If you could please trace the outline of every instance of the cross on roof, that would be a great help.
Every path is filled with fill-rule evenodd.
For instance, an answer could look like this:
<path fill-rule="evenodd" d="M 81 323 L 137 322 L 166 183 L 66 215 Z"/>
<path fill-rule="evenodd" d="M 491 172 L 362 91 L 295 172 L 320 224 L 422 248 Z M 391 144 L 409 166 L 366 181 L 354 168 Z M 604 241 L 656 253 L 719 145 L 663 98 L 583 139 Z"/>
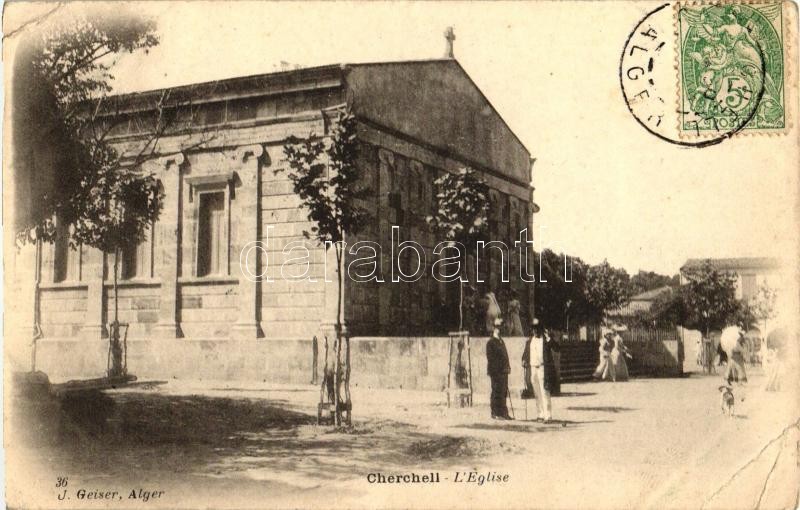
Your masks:
<path fill-rule="evenodd" d="M 446 47 L 445 58 L 454 59 L 454 47 L 453 42 L 456 38 L 452 25 L 445 30 L 444 34 L 446 41 Z"/>

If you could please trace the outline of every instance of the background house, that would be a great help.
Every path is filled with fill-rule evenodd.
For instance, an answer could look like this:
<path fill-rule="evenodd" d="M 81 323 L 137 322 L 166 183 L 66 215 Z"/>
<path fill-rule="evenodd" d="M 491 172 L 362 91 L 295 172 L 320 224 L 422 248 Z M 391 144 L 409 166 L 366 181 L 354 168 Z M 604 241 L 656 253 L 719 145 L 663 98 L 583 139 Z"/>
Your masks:
<path fill-rule="evenodd" d="M 686 273 L 692 270 L 701 268 L 707 261 L 717 270 L 733 274 L 737 277 L 736 299 L 748 300 L 754 296 L 761 285 L 767 284 L 771 287 L 778 289 L 781 285 L 780 277 L 781 264 L 778 259 L 765 257 L 743 257 L 737 258 L 689 259 L 680 267 L 681 285 L 686 283 Z"/>
<path fill-rule="evenodd" d="M 669 286 L 664 286 L 632 296 L 629 301 L 625 306 L 609 311 L 608 316 L 612 319 L 625 323 L 638 315 L 648 312 L 658 298 L 666 294 L 671 294 L 675 290 Z"/>

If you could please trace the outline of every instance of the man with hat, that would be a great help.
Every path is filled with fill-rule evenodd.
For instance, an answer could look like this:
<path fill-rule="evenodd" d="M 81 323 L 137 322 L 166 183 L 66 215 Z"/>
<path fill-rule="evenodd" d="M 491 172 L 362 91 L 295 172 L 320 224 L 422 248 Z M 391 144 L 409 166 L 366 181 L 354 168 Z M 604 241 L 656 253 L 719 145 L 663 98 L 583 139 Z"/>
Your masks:
<path fill-rule="evenodd" d="M 491 381 L 491 393 L 490 397 L 491 415 L 493 419 L 508 420 L 512 419 L 509 415 L 506 400 L 508 393 L 508 376 L 510 372 L 510 366 L 509 359 L 506 347 L 500 333 L 500 329 L 503 323 L 502 317 L 496 317 L 493 322 L 493 329 L 491 337 L 487 343 L 486 349 L 487 361 L 487 372 Z"/>

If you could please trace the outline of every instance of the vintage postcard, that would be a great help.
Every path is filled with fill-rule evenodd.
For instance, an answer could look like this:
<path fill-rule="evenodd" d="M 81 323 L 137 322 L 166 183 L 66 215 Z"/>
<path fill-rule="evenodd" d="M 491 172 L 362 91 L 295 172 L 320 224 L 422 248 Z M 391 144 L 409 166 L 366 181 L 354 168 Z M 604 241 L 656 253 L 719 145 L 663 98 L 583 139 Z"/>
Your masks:
<path fill-rule="evenodd" d="M 798 5 L 788 0 L 677 0 L 673 1 L 390 2 L 257 2 L 183 1 L 6 2 L 3 14 L 3 442 L 6 506 L 23 509 L 433 508 L 438 509 L 797 509 L 800 483 L 800 141 L 798 129 Z"/>

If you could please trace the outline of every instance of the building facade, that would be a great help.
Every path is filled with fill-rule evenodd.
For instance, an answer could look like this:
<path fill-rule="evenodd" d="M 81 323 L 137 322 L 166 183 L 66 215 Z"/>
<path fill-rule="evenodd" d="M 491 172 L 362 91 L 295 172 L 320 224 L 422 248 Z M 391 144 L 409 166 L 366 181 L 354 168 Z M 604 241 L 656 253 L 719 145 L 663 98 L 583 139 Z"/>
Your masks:
<path fill-rule="evenodd" d="M 531 227 L 534 208 L 530 154 L 455 59 L 438 60 L 317 67 L 114 97 L 109 137 L 123 154 L 140 154 L 146 144 L 153 143 L 153 154 L 141 162 L 141 170 L 156 175 L 164 189 L 163 211 L 144 243 L 122 257 L 117 305 L 121 322 L 128 323 L 132 363 L 156 363 L 168 376 L 177 360 L 189 365 L 213 358 L 245 359 L 207 376 L 225 378 L 261 371 L 241 369 L 258 349 L 281 350 L 288 358 L 295 348 L 306 358 L 307 343 L 329 331 L 336 318 L 337 293 L 331 252 L 304 235 L 312 226 L 287 176 L 283 149 L 290 137 L 328 136 L 340 110 L 347 107 L 358 120 L 359 165 L 369 196 L 362 204 L 372 216 L 367 228 L 346 242 L 375 241 L 383 248 L 377 258 L 383 281 L 357 282 L 345 277 L 344 319 L 351 336 L 428 336 L 444 333 L 454 325 L 441 319 L 453 305 L 453 287 L 430 277 L 436 242 L 424 219 L 434 211 L 434 179 L 467 166 L 479 171 L 491 189 L 490 239 L 504 241 L 511 251 L 503 256 L 491 249 L 471 282 L 478 292 L 514 290 L 522 303 L 524 320 L 531 315 L 534 285 L 521 281 L 514 242 L 520 230 Z M 107 323 L 113 318 L 112 257 L 85 247 L 74 250 L 69 247 L 67 228 L 54 245 L 44 246 L 36 259 L 36 285 L 33 322 L 38 324 L 39 365 L 53 363 L 51 371 L 97 372 L 93 351 L 102 353 Z M 426 255 L 423 277 L 414 282 L 391 283 L 390 276 L 395 258 L 393 247 L 407 239 L 421 244 Z M 154 140 L 146 127 L 158 102 L 173 107 L 167 114 L 190 119 Z M 508 267 L 510 283 L 501 282 L 501 259 Z M 70 368 L 60 367 L 56 359 L 72 359 Z M 200 358 L 181 351 L 191 344 Z M 347 254 L 345 268 L 355 256 Z"/>
<path fill-rule="evenodd" d="M 766 285 L 774 289 L 782 288 L 782 267 L 780 259 L 765 257 L 743 257 L 739 258 L 689 259 L 680 267 L 681 286 L 687 282 L 686 273 L 702 268 L 705 263 L 709 262 L 714 269 L 734 275 L 736 279 L 736 298 L 747 301 L 754 297 L 761 286 Z"/>

